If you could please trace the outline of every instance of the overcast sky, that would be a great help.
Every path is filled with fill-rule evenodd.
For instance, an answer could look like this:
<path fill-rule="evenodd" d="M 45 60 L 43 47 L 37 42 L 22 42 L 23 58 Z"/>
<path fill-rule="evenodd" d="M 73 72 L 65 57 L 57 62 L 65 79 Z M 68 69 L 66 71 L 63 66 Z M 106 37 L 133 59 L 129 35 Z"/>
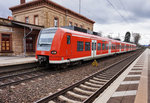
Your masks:
<path fill-rule="evenodd" d="M 81 0 L 81 14 L 95 21 L 96 22 L 94 26 L 94 31 L 100 31 L 102 32 L 104 36 L 110 35 L 113 37 L 119 37 L 123 40 L 125 34 L 128 30 L 131 33 L 139 33 L 141 34 L 141 38 L 140 43 L 142 44 L 146 44 L 150 43 L 150 1 L 148 0 Z M 8 15 L 11 15 L 11 11 L 9 11 L 9 7 L 20 4 L 20 0 L 0 0 L 0 17 L 8 18 Z M 76 12 L 79 12 L 79 0 L 51 0 L 53 1 L 72 10 Z M 27 2 L 32 0 L 26 0 Z"/>

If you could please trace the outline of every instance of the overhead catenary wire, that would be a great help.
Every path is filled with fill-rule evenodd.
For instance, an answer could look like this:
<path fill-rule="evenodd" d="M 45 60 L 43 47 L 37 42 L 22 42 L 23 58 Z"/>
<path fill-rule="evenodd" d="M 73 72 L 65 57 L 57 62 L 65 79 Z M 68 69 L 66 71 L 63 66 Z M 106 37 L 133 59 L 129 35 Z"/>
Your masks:
<path fill-rule="evenodd" d="M 120 16 L 128 25 L 130 25 L 128 21 L 126 19 L 115 7 L 109 0 L 105 0 L 111 5 L 109 6 L 113 6 L 112 7 Z"/>
<path fill-rule="evenodd" d="M 121 1 L 123 0 L 118 0 L 122 6 L 125 12 L 128 13 L 128 12 L 123 2 Z"/>

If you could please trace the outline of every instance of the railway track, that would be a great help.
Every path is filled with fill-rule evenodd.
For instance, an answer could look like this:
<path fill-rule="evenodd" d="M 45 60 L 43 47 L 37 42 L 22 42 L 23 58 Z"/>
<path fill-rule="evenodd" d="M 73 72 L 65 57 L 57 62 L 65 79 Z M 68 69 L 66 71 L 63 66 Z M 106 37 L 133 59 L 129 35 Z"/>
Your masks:
<path fill-rule="evenodd" d="M 32 70 L 28 70 L 28 71 L 15 74 L 10 75 L 9 73 L 9 75 L 1 76 L 0 79 L 0 88 L 8 86 L 15 84 L 18 84 L 22 82 L 36 78 L 43 76 L 44 76 L 49 73 L 44 71 L 46 69 L 42 68 L 38 68 L 34 69 L 29 68 Z"/>
<path fill-rule="evenodd" d="M 113 64 L 98 72 L 76 83 L 68 87 L 53 94 L 49 96 L 43 98 L 35 102 L 36 103 L 92 103 L 92 101 L 104 91 L 119 75 L 135 60 L 143 51 L 144 50 L 140 50 L 140 51 L 132 56 L 126 58 L 118 62 Z"/>
<path fill-rule="evenodd" d="M 29 70 L 32 68 L 36 68 L 37 67 L 37 63 L 29 63 L 27 64 L 22 64 L 18 65 L 6 66 L 2 67 L 4 66 L 0 67 L 0 76 L 11 73 L 15 73 L 18 72 L 26 70 L 24 71 Z"/>

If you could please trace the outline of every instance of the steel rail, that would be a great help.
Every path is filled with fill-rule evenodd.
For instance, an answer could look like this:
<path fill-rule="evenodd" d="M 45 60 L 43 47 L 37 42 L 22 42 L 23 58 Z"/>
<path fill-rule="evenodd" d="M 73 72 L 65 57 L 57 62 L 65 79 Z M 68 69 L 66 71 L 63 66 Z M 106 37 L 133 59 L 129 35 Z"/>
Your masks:
<path fill-rule="evenodd" d="M 36 72 L 42 71 L 42 69 L 35 68 L 37 69 L 35 70 L 29 71 L 21 73 L 10 75 L 5 76 L 1 76 L 0 79 L 1 80 L 13 77 L 18 76 L 29 74 Z M 31 68 L 30 67 L 30 69 L 31 69 Z M 44 70 L 44 69 L 43 68 L 43 70 Z"/>
<path fill-rule="evenodd" d="M 139 58 L 139 55 L 137 55 L 132 59 L 134 60 L 132 60 L 126 65 L 115 75 L 110 79 L 111 80 L 107 82 L 103 87 L 98 90 L 87 99 L 84 101 L 82 102 L 85 103 L 91 103 L 104 91 L 113 81 L 117 79 L 118 76 L 119 78 L 119 75 L 125 71 L 127 67 L 135 61 L 138 56 Z M 140 52 L 140 54 L 141 54 L 141 53 Z"/>

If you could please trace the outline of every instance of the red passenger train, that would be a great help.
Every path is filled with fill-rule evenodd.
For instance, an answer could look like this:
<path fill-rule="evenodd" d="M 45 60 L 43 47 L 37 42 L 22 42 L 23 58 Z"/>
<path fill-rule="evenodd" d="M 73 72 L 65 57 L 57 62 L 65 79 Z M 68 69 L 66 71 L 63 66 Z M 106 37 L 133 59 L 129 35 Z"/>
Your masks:
<path fill-rule="evenodd" d="M 36 60 L 37 58 L 39 62 L 42 63 L 46 62 L 52 64 L 64 64 L 72 62 L 80 61 L 84 61 L 98 58 L 106 56 L 115 54 L 116 53 L 121 53 L 135 50 L 136 49 L 136 45 L 134 44 L 123 42 L 106 38 L 98 36 L 80 32 L 63 28 L 57 27 L 59 28 L 49 28 L 41 30 L 37 41 L 36 54 Z"/>

